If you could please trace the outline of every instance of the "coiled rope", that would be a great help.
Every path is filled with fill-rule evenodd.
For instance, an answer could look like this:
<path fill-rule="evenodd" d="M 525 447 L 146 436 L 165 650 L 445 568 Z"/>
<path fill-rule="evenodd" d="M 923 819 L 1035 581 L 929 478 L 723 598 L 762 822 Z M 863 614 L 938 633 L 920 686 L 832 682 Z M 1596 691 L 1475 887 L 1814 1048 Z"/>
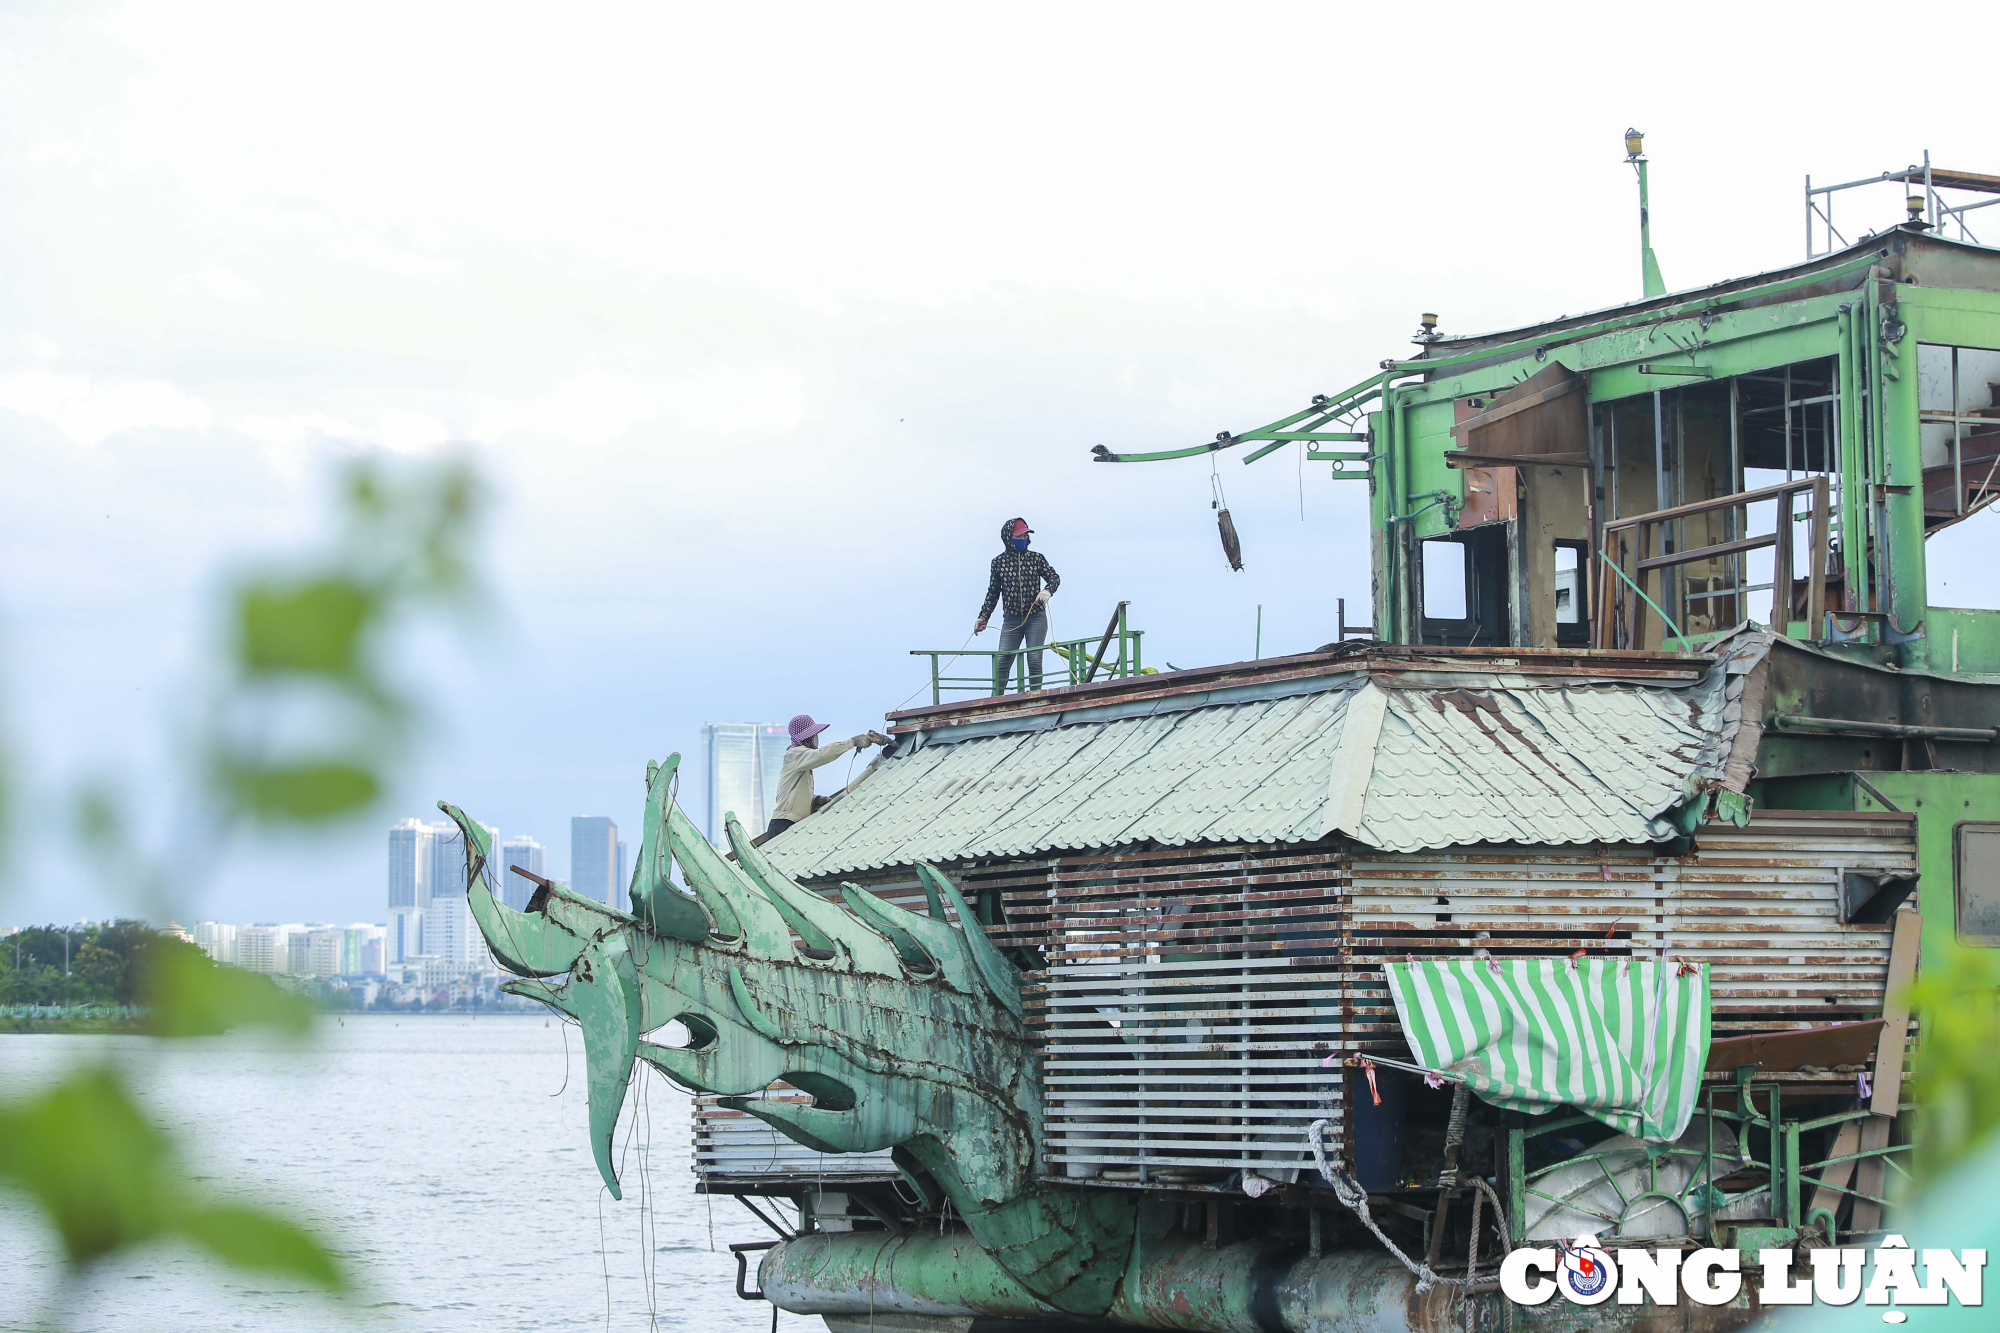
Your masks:
<path fill-rule="evenodd" d="M 1328 1182 L 1339 1201 L 1355 1213 L 1369 1232 L 1417 1279 L 1416 1292 L 1421 1295 L 1438 1286 L 1464 1289 L 1477 1281 L 1469 1266 L 1466 1278 L 1453 1278 L 1438 1274 L 1425 1262 L 1413 1260 L 1385 1234 L 1372 1217 L 1367 1193 L 1338 1160 L 1330 1162 L 1324 1145 L 1324 1133 L 1330 1122 L 1324 1118 L 1311 1123 L 1308 1135 L 1318 1172 Z M 1491 1201 L 1504 1252 L 1511 1251 L 1513 1247 L 1499 1199 L 1490 1183 L 1474 1175 L 1470 1182 Z"/>

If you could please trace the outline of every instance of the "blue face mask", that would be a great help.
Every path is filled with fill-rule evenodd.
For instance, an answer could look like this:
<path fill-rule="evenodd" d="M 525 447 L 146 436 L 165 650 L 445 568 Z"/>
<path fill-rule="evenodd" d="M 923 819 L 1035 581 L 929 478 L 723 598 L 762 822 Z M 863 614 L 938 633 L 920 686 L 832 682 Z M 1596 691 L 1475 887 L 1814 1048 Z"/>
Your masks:
<path fill-rule="evenodd" d="M 1029 539 L 1026 535 L 1010 539 L 1010 546 L 1016 553 L 1025 552 L 1029 544 Z"/>

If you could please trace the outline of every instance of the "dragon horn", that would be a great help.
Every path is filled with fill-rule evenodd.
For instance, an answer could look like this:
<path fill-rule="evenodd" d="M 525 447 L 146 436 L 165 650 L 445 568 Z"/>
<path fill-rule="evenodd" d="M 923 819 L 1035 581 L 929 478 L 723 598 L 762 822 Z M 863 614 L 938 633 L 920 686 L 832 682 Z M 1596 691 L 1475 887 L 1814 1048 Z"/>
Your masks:
<path fill-rule="evenodd" d="M 648 762 L 648 798 L 642 840 L 630 890 L 635 915 L 653 934 L 700 943 L 711 933 L 710 922 L 695 899 L 675 888 L 671 879 L 671 854 L 667 839 L 665 807 L 681 755 L 674 753 L 662 764 Z"/>
<path fill-rule="evenodd" d="M 871 915 L 871 908 L 880 906 L 879 901 L 855 884 L 843 882 L 840 893 L 857 917 L 889 939 L 907 967 L 920 972 L 936 972 L 937 964 L 909 931 L 894 922 L 887 910 Z"/>
<path fill-rule="evenodd" d="M 862 918 L 893 938 L 900 934 L 908 938 L 934 961 L 939 975 L 953 989 L 969 993 L 973 990 L 972 965 L 968 962 L 957 931 L 948 925 L 892 904 L 852 885 L 843 885 L 843 896 Z"/>
<path fill-rule="evenodd" d="M 588 1100 L 591 1144 L 596 1164 L 614 1199 L 622 1198 L 611 1155 L 615 1128 L 621 1111 L 637 1051 L 641 1024 L 638 980 L 628 949 L 628 932 L 619 931 L 596 939 L 579 957 L 567 992 L 573 997 L 586 1048 Z"/>
<path fill-rule="evenodd" d="M 894 1145 L 916 1134 L 922 1127 L 913 1113 L 889 1098 L 871 1098 L 867 1105 L 845 1110 L 830 1110 L 798 1103 L 759 1098 L 725 1098 L 719 1103 L 766 1121 L 791 1138 L 816 1151 L 840 1153 L 877 1151 Z"/>
<path fill-rule="evenodd" d="M 468 905 L 496 959 L 509 971 L 522 976 L 553 976 L 569 970 L 584 947 L 585 937 L 553 920 L 547 913 L 522 913 L 498 901 L 491 890 L 490 877 L 483 873 L 490 851 L 490 839 L 485 830 L 457 807 L 440 800 L 437 806 L 459 826 L 467 847 Z"/>
<path fill-rule="evenodd" d="M 897 952 L 887 940 L 838 906 L 805 889 L 778 871 L 751 841 L 734 815 L 727 815 L 725 823 L 728 838 L 745 876 L 766 894 L 778 910 L 807 944 L 830 950 L 836 941 L 845 948 L 855 971 L 900 978 Z"/>
<path fill-rule="evenodd" d="M 917 868 L 919 876 L 927 885 L 934 884 L 950 903 L 958 919 L 963 946 L 988 989 L 1018 1018 L 1025 1018 L 1025 1009 L 1019 993 L 1018 972 L 986 935 L 958 889 L 938 870 L 927 863 L 919 862 Z"/>
<path fill-rule="evenodd" d="M 539 1002 L 561 1015 L 571 1019 L 576 1018 L 576 1010 L 568 995 L 566 987 L 554 987 L 539 979 L 518 979 L 501 983 L 501 991 Z"/>
<path fill-rule="evenodd" d="M 758 889 L 751 885 L 734 864 L 724 859 L 694 827 L 674 802 L 666 805 L 667 841 L 674 857 L 715 923 L 718 935 L 742 940 L 744 949 L 749 956 L 775 960 L 793 958 L 790 926 Z"/>

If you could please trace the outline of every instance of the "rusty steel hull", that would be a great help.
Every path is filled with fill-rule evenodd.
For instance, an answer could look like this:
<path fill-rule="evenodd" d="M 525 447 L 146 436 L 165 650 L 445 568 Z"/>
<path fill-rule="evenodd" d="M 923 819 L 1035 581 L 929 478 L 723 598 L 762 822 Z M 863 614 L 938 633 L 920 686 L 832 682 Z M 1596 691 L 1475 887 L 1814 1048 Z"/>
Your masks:
<path fill-rule="evenodd" d="M 1192 1333 L 1459 1333 L 1467 1328 L 1465 1299 L 1445 1286 L 1418 1294 L 1414 1280 L 1394 1259 L 1377 1249 L 1337 1249 L 1319 1255 L 1255 1240 L 1212 1248 L 1199 1241 L 1174 1238 L 1140 1244 L 1106 1316 L 1077 1326 L 1169 1329 Z M 758 1282 L 771 1302 L 791 1313 L 853 1318 L 890 1317 L 949 1320 L 973 1316 L 1041 1322 L 1061 1315 L 1023 1289 L 965 1234 L 815 1233 L 784 1242 L 765 1254 Z M 1662 1333 L 1694 1326 L 1717 1333 L 1745 1325 L 1760 1312 L 1747 1303 L 1718 1308 L 1608 1304 L 1585 1310 L 1557 1298 L 1540 1307 L 1513 1307 L 1511 1325 L 1516 1330 L 1590 1328 L 1608 1333 Z M 1503 1326 L 1502 1296 L 1490 1290 L 1470 1296 L 1472 1330 L 1498 1330 Z"/>

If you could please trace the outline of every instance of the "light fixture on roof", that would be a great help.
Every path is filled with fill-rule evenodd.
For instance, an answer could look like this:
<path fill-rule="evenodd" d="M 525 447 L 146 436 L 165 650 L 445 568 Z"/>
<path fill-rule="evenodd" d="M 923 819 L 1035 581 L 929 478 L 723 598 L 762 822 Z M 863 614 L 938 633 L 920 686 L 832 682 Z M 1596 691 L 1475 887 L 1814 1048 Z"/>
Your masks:
<path fill-rule="evenodd" d="M 1437 340 L 1439 336 L 1436 331 L 1439 318 L 1437 314 L 1427 312 L 1420 315 L 1420 328 L 1418 333 L 1413 337 L 1412 342 L 1420 344 L 1428 344 Z"/>
<path fill-rule="evenodd" d="M 1906 199 L 1906 206 L 1908 213 L 1908 221 L 1915 222 L 1920 220 L 1925 210 L 1925 197 L 1920 194 L 1909 194 Z"/>
<path fill-rule="evenodd" d="M 1625 144 L 1628 155 L 1628 160 L 1636 160 L 1643 151 L 1643 133 L 1635 129 L 1629 128 L 1625 133 Z"/>

